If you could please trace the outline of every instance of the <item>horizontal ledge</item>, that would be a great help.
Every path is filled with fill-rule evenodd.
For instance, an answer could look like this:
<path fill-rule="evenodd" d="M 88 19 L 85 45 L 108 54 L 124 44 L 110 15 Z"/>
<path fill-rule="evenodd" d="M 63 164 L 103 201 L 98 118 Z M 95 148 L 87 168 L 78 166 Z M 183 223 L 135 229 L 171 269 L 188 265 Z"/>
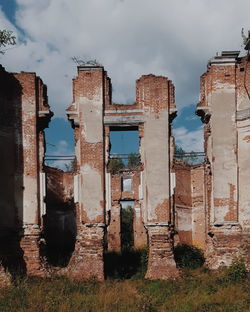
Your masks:
<path fill-rule="evenodd" d="M 89 227 L 105 227 L 106 226 L 105 223 L 82 223 L 83 226 L 91 228 Z"/>
<path fill-rule="evenodd" d="M 236 120 L 239 121 L 244 120 L 250 118 L 250 108 L 242 110 L 236 112 Z"/>
<path fill-rule="evenodd" d="M 149 222 L 144 225 L 147 227 L 152 227 L 156 226 L 169 227 L 169 223 L 167 222 Z"/>
<path fill-rule="evenodd" d="M 38 111 L 38 114 L 49 114 L 52 112 L 49 110 L 46 110 L 42 111 Z"/>
<path fill-rule="evenodd" d="M 127 110 L 106 110 L 103 112 L 109 114 L 113 113 L 116 114 L 125 113 L 123 114 L 128 113 L 143 113 L 143 110 L 141 109 L 131 109 Z"/>

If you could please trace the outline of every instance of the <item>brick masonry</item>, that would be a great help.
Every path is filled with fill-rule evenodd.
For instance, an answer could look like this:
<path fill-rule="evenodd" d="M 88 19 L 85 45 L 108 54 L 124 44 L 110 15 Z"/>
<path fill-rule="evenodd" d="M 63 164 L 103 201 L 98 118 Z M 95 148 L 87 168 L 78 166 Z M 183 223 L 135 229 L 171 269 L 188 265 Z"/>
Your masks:
<path fill-rule="evenodd" d="M 44 195 L 41 184 L 43 173 L 44 138 L 43 129 L 47 126 L 52 114 L 47 103 L 47 98 L 46 87 L 40 78 L 34 73 L 7 73 L 4 68 L 0 66 L 1 86 L 0 92 L 1 108 L 0 133 L 1 163 L 0 166 L 0 184 L 1 188 L 0 197 L 0 255 L 7 261 L 3 261 L 5 270 L 9 271 L 11 274 L 15 274 L 19 269 L 31 275 L 43 275 L 43 271 L 40 256 L 40 229 Z M 18 266 L 13 264 L 13 259 L 17 259 Z M 5 245 L 5 240 L 9 241 L 9 246 Z"/>
<path fill-rule="evenodd" d="M 206 242 L 205 252 L 207 264 L 212 268 L 217 268 L 221 265 L 229 266 L 236 257 L 244 257 L 249 265 L 249 239 L 250 235 L 249 218 L 249 190 L 247 190 L 250 181 L 249 160 L 250 145 L 247 139 L 250 129 L 250 114 L 247 113 L 250 107 L 249 90 L 250 77 L 249 66 L 249 61 L 247 57 L 238 57 L 238 52 L 222 52 L 221 56 L 216 56 L 209 61 L 207 72 L 201 76 L 200 102 L 197 106 L 197 112 L 205 123 L 204 132 L 206 158 L 205 179 Z"/>
<path fill-rule="evenodd" d="M 120 235 L 120 200 L 129 199 L 135 201 L 135 212 L 134 227 L 135 247 L 145 246 L 147 242 L 146 230 L 150 224 L 150 231 L 155 235 L 149 237 L 149 242 L 155 240 L 158 231 L 162 238 L 158 243 L 162 242 L 161 252 L 157 253 L 156 249 L 149 243 L 150 254 L 148 278 L 159 278 L 156 266 L 161 265 L 161 276 L 165 278 L 178 276 L 178 271 L 174 264 L 172 249 L 173 241 L 169 225 L 172 219 L 172 200 L 169 192 L 170 184 L 171 149 L 174 146 L 160 143 L 169 141 L 171 134 L 169 130 L 169 125 L 176 110 L 174 102 L 174 87 L 172 82 L 165 77 L 152 75 L 145 75 L 136 81 L 136 100 L 134 104 L 130 105 L 113 104 L 111 100 L 111 82 L 103 68 L 99 66 L 79 66 L 78 75 L 73 82 L 73 103 L 67 111 L 68 116 L 72 123 L 75 130 L 76 143 L 75 147 L 78 166 L 78 171 L 76 176 L 78 192 L 77 198 L 78 206 L 77 212 L 78 232 L 85 233 L 86 226 L 92 229 L 89 238 L 88 243 L 84 243 L 85 237 L 78 234 L 77 244 L 72 259 L 72 263 L 76 263 L 86 251 L 83 246 L 91 245 L 90 239 L 102 225 L 106 211 L 106 219 L 108 227 L 108 246 L 110 250 L 119 250 L 121 242 Z M 111 127 L 132 127 L 139 129 L 140 144 L 141 168 L 136 172 L 123 172 L 115 175 L 108 172 L 109 150 L 109 135 Z M 133 191 L 124 193 L 121 188 L 121 177 L 127 174 L 131 175 L 133 180 Z M 103 268 L 96 269 L 101 263 L 93 256 L 91 275 L 101 279 L 100 273 Z M 99 247 L 104 245 L 103 236 L 98 232 L 99 242 L 95 241 L 93 246 L 101 255 Z M 82 264 L 78 275 L 89 276 L 89 266 Z M 164 265 L 165 259 L 171 266 L 171 270 L 167 269 L 168 265 Z M 163 231 L 167 236 L 167 244 L 163 238 Z M 76 277 L 77 268 L 73 271 Z"/>
<path fill-rule="evenodd" d="M 176 184 L 174 196 L 175 206 L 175 228 L 178 234 L 175 240 L 182 244 L 186 244 L 193 245 L 204 250 L 205 250 L 205 232 L 206 234 L 205 226 L 206 222 L 205 205 L 204 176 L 204 164 L 192 165 L 179 161 L 175 161 L 173 168 L 176 176 Z"/>

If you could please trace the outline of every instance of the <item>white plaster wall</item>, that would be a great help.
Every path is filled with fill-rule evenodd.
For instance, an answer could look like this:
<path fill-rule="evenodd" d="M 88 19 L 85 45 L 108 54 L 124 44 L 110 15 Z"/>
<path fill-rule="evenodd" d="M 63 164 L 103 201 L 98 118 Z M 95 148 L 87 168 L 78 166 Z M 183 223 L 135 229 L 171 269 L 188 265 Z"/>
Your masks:
<path fill-rule="evenodd" d="M 237 138 L 235 116 L 236 111 L 235 100 L 235 89 L 227 89 L 227 93 L 225 90 L 213 92 L 211 102 L 211 109 L 212 113 L 211 120 L 212 145 L 213 153 L 212 157 L 213 181 L 213 191 L 215 199 L 221 199 L 230 198 L 230 185 L 235 186 L 234 196 L 234 200 L 237 201 L 238 182 L 237 181 Z M 214 208 L 214 212 L 215 222 L 224 222 L 225 217 L 229 211 L 229 205 L 225 204 Z M 238 220 L 229 220 L 233 222 Z"/>
<path fill-rule="evenodd" d="M 102 180 L 98 171 L 87 164 L 86 164 L 81 167 L 81 171 L 80 172 L 82 176 L 82 203 L 89 219 L 92 220 L 103 214 L 103 208 L 100 201 L 103 199 L 103 189 Z"/>
<path fill-rule="evenodd" d="M 156 210 L 157 206 L 162 204 L 164 200 L 169 199 L 169 177 L 170 173 L 169 164 L 169 149 L 168 110 L 164 110 L 156 114 L 145 113 L 144 133 L 144 137 L 141 143 L 143 155 L 144 169 L 144 176 L 143 180 L 145 185 L 144 190 L 144 204 L 148 214 L 147 217 L 148 221 L 156 219 Z"/>
<path fill-rule="evenodd" d="M 22 113 L 22 136 L 23 158 L 24 164 L 23 171 L 24 169 L 23 182 L 23 224 L 38 224 L 39 210 L 39 196 L 40 194 L 38 188 L 39 183 L 38 168 L 38 161 L 39 157 L 38 153 L 37 142 L 38 138 L 37 133 L 37 125 L 36 118 L 37 114 L 36 110 L 35 95 L 23 100 Z"/>
<path fill-rule="evenodd" d="M 96 218 L 104 215 L 104 210 L 103 206 L 104 198 L 104 187 L 103 182 L 104 178 L 100 172 L 89 163 L 82 164 L 79 158 L 80 168 L 80 187 L 81 193 L 79 197 L 79 201 L 89 220 L 94 221 Z M 102 143 L 104 138 L 103 137 L 104 132 L 103 127 L 103 91 L 102 87 L 98 87 L 92 100 L 82 96 L 77 99 L 80 115 L 80 136 L 79 140 L 90 144 L 89 147 L 93 144 L 98 143 Z M 82 147 L 79 141 L 79 147 L 80 153 L 78 154 L 81 159 L 80 154 L 85 152 Z M 92 156 L 96 158 L 96 155 Z"/>
<path fill-rule="evenodd" d="M 103 114 L 102 101 L 100 100 L 102 97 L 102 87 L 98 92 L 97 97 L 99 100 L 98 99 L 94 100 L 89 100 L 88 98 L 82 97 L 79 98 L 80 105 L 79 106 L 81 114 L 81 120 L 83 124 L 81 135 L 84 136 L 86 142 L 91 143 L 97 143 L 102 141 L 103 139 Z"/>

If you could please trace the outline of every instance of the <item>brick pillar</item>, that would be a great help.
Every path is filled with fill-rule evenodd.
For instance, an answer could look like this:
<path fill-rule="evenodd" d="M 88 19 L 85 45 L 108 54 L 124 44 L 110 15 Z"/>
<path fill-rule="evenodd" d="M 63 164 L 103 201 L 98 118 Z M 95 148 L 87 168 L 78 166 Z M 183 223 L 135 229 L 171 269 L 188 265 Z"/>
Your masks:
<path fill-rule="evenodd" d="M 78 233 L 75 246 L 75 251 L 70 262 L 69 267 L 69 276 L 74 279 L 79 280 L 89 279 L 94 278 L 100 281 L 104 280 L 103 252 L 104 224 L 83 224 L 78 229 Z"/>
<path fill-rule="evenodd" d="M 157 225 L 159 224 L 151 224 L 147 226 L 148 231 L 149 243 L 150 249 L 149 247 L 149 252 L 148 269 L 145 277 L 151 279 L 158 279 L 165 280 L 171 278 L 176 278 L 179 276 L 179 272 L 176 268 L 176 264 L 173 257 L 173 241 L 171 236 L 171 232 L 167 224 Z"/>
<path fill-rule="evenodd" d="M 173 218 L 172 214 L 173 210 L 170 190 L 171 188 L 170 175 L 172 163 L 172 157 L 170 140 L 171 134 L 170 126 L 172 113 L 176 111 L 174 103 L 174 87 L 171 81 L 166 78 L 161 76 L 147 75 L 140 78 L 137 82 L 136 100 L 143 106 L 144 114 L 144 127 L 143 136 L 141 136 L 141 159 L 144 166 L 143 174 L 143 206 L 145 210 L 144 215 L 144 223 L 148 230 L 149 246 L 149 259 L 146 277 L 152 279 L 165 279 L 177 277 L 179 273 L 175 263 L 172 249 L 173 243 L 170 229 L 172 225 Z"/>
<path fill-rule="evenodd" d="M 250 82 L 250 75 L 248 70 L 249 62 L 248 57 L 239 57 L 239 52 L 224 51 L 219 55 L 209 60 L 207 72 L 201 76 L 200 102 L 197 106 L 197 113 L 205 124 L 204 131 L 206 162 L 205 173 L 206 215 L 206 248 L 205 253 L 207 265 L 213 269 L 223 266 L 229 266 L 236 257 L 243 257 L 249 261 L 249 221 L 249 191 L 248 187 L 250 179 L 249 162 L 250 145 L 248 140 L 250 133 L 249 129 L 250 121 L 249 106 L 250 107 L 248 90 Z"/>
<path fill-rule="evenodd" d="M 44 276 L 45 274 L 44 270 L 43 269 L 40 254 L 40 227 L 36 225 L 26 225 L 24 229 L 24 236 L 21 238 L 20 242 L 20 246 L 22 249 L 23 253 L 23 257 L 25 264 L 26 273 L 29 275 L 38 276 Z"/>
<path fill-rule="evenodd" d="M 103 113 L 105 94 L 104 86 L 105 74 L 103 66 L 78 66 L 78 76 L 73 80 L 73 104 L 67 111 L 68 117 L 72 122 L 75 133 L 75 149 L 77 164 L 77 175 L 75 176 L 74 191 L 74 197 L 77 204 L 76 214 L 77 222 L 77 239 L 74 253 L 69 264 L 69 275 L 75 279 L 85 279 L 94 278 L 101 281 L 104 279 L 104 257 L 103 259 L 104 245 L 105 211 L 105 192 L 104 188 L 105 182 L 104 168 L 105 164 L 104 157 L 104 136 Z"/>

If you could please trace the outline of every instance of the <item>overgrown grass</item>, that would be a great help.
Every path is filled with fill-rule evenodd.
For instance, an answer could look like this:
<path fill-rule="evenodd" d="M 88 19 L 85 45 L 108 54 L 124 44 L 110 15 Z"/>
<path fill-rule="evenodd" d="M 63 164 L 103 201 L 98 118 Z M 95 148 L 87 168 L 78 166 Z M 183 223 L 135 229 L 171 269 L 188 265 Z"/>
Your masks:
<path fill-rule="evenodd" d="M 13 286 L 0 290 L 0 312 L 76 312 L 101 311 L 108 312 L 117 311 L 121 312 L 126 311 L 136 311 L 140 312 L 145 311 L 152 312 L 156 311 L 187 312 L 250 312 L 250 277 L 246 272 L 243 262 L 235 262 L 230 268 L 212 272 L 205 268 L 199 268 L 194 270 L 186 269 L 182 278 L 177 280 L 163 281 L 152 281 L 140 279 L 121 280 L 109 279 L 103 283 L 99 283 L 95 281 L 83 282 L 74 282 L 64 278 L 46 279 L 32 278 L 28 278 L 20 280 Z"/>

